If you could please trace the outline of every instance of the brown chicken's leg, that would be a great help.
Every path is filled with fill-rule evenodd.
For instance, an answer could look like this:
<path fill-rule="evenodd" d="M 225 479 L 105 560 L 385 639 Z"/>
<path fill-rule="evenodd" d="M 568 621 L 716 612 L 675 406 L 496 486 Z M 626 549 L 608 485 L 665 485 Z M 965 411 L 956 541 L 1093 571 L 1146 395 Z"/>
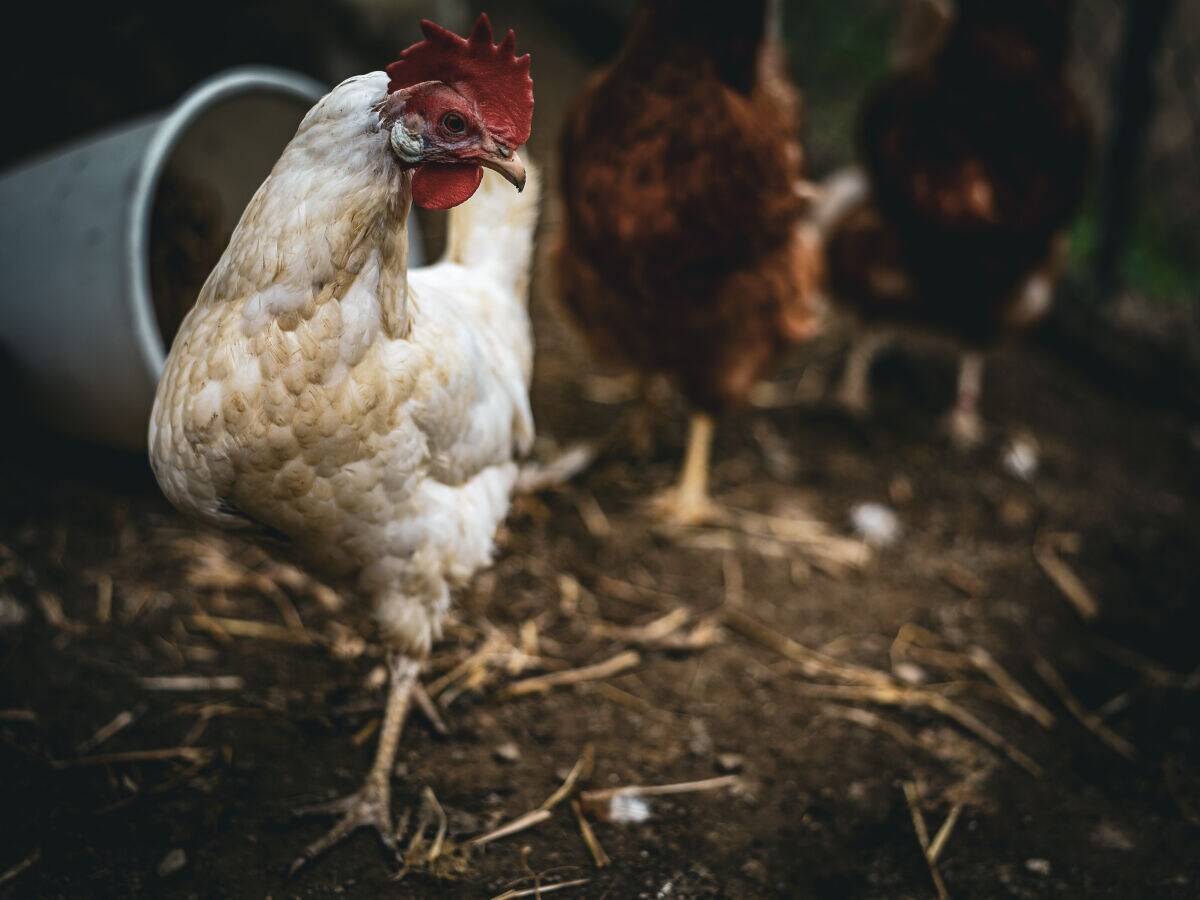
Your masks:
<path fill-rule="evenodd" d="M 293 875 L 302 867 L 342 841 L 359 828 L 373 828 L 384 845 L 399 860 L 401 856 L 391 814 L 391 777 L 399 741 L 421 666 L 421 662 L 393 651 L 389 654 L 390 688 L 374 763 L 361 789 L 351 796 L 297 810 L 299 815 L 341 815 L 341 819 L 328 833 L 306 847 L 302 854 L 292 863 L 289 874 Z"/>
<path fill-rule="evenodd" d="M 857 420 L 865 419 L 869 415 L 871 406 L 870 383 L 870 368 L 877 354 L 888 342 L 889 336 L 884 330 L 867 329 L 853 337 L 842 375 L 834 396 L 836 402 L 848 415 Z"/>
<path fill-rule="evenodd" d="M 698 412 L 691 416 L 688 445 L 679 482 L 673 487 L 657 495 L 652 501 L 652 508 L 656 515 L 673 524 L 682 525 L 699 525 L 710 521 L 718 514 L 708 495 L 708 478 L 711 446 L 715 427 L 714 419 L 710 414 Z"/>
<path fill-rule="evenodd" d="M 977 351 L 963 352 L 961 357 L 956 402 L 946 417 L 945 426 L 953 446 L 960 451 L 970 450 L 980 445 L 985 438 L 985 426 L 978 410 L 984 366 L 984 355 Z"/>

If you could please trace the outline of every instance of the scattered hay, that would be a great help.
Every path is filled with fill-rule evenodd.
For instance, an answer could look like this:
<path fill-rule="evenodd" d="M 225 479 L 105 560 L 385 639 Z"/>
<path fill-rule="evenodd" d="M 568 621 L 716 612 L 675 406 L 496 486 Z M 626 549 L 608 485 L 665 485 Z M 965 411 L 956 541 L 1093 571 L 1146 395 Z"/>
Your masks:
<path fill-rule="evenodd" d="M 213 676 L 178 675 L 174 676 L 151 676 L 138 678 L 138 682 L 145 690 L 190 692 L 195 691 L 236 691 L 244 689 L 245 683 L 241 676 Z"/>
<path fill-rule="evenodd" d="M 795 683 L 795 687 L 807 696 L 845 701 L 857 701 L 908 708 L 923 708 L 951 719 L 1034 776 L 1040 777 L 1043 771 L 1040 765 L 975 716 L 943 694 L 933 689 L 908 685 L 885 672 L 839 661 L 806 647 L 737 610 L 726 608 L 722 610 L 722 621 L 733 630 L 784 656 L 807 678 L 830 678 L 843 684 Z"/>
<path fill-rule="evenodd" d="M 518 898 L 539 897 L 545 894 L 576 887 L 581 887 L 590 883 L 591 878 L 580 878 L 575 880 L 544 885 L 539 884 L 531 888 L 510 890 L 495 896 L 490 900 L 518 900 Z"/>
<path fill-rule="evenodd" d="M 118 733 L 133 723 L 140 713 L 136 714 L 132 711 L 126 710 L 119 713 L 110 721 L 99 729 L 89 738 L 79 743 L 76 747 L 76 753 L 82 756 L 90 752 L 109 740 Z"/>
<path fill-rule="evenodd" d="M 638 651 L 629 650 L 621 653 L 603 662 L 581 668 L 561 671 L 541 676 L 537 676 L 510 684 L 499 693 L 502 698 L 514 698 L 547 691 L 588 681 L 607 679 L 640 665 L 642 658 Z"/>
<path fill-rule="evenodd" d="M 34 865 L 40 860 L 41 850 L 39 846 L 31 854 L 21 861 L 7 870 L 0 874 L 0 887 L 14 880 Z"/>
<path fill-rule="evenodd" d="M 1137 758 L 1137 750 L 1131 743 L 1108 727 L 1099 716 L 1087 710 L 1071 691 L 1062 677 L 1049 661 L 1040 656 L 1036 656 L 1033 663 L 1036 672 L 1051 690 L 1056 694 L 1063 705 L 1082 725 L 1098 737 L 1101 742 L 1120 755 L 1131 761 Z"/>
<path fill-rule="evenodd" d="M 1100 605 L 1090 591 L 1073 570 L 1060 556 L 1063 552 L 1077 553 L 1080 541 L 1078 534 L 1046 532 L 1038 536 L 1033 547 L 1033 555 L 1038 564 L 1076 611 L 1084 622 L 1093 622 L 1100 615 Z"/>
<path fill-rule="evenodd" d="M 572 800 L 571 806 L 582 838 L 592 858 L 596 868 L 603 868 L 611 864 L 611 859 L 596 837 L 594 832 L 583 813 L 582 806 L 578 800 Z"/>
<path fill-rule="evenodd" d="M 906 781 L 903 785 L 904 795 L 910 811 L 916 835 L 937 893 L 939 900 L 949 900 L 949 895 L 937 864 L 937 857 L 933 852 L 925 820 L 920 808 L 917 788 L 914 782 Z"/>
<path fill-rule="evenodd" d="M 619 808 L 622 801 L 635 798 L 713 791 L 741 785 L 744 779 L 737 775 L 726 775 L 697 781 L 660 785 L 631 785 L 607 789 L 580 792 L 579 802 L 583 811 L 605 821 L 614 819 L 614 810 Z"/>

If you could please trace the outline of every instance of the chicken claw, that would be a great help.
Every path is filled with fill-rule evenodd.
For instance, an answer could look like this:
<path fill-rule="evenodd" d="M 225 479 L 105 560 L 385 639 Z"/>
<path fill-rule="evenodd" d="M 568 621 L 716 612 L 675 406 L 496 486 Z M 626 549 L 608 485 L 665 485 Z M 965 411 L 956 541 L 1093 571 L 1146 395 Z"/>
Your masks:
<path fill-rule="evenodd" d="M 338 844 L 360 828 L 373 828 L 386 849 L 401 863 L 403 858 L 398 843 L 397 830 L 391 819 L 391 792 L 390 781 L 401 732 L 417 682 L 421 662 L 394 651 L 389 655 L 390 685 L 375 761 L 360 791 L 350 796 L 296 810 L 298 815 L 341 815 L 340 819 L 330 831 L 306 847 L 301 855 L 294 860 L 289 870 L 289 877 L 296 874 L 303 866 Z"/>
<path fill-rule="evenodd" d="M 391 822 L 390 799 L 390 789 L 386 784 L 380 785 L 369 777 L 367 782 L 358 793 L 331 801 L 300 808 L 294 811 L 297 816 L 331 815 L 342 815 L 336 825 L 321 837 L 307 846 L 299 857 L 292 862 L 288 875 L 292 877 L 309 862 L 317 858 L 344 840 L 360 828 L 372 828 L 385 848 L 400 865 L 404 860 L 398 842 L 397 830 Z"/>

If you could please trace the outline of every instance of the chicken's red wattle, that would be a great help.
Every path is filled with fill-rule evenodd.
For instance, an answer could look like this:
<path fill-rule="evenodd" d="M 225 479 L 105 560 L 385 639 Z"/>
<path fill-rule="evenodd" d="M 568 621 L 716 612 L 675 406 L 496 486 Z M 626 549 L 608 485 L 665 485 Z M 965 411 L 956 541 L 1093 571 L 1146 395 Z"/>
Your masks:
<path fill-rule="evenodd" d="M 425 209 L 449 209 L 470 199 L 480 185 L 483 176 L 482 167 L 475 165 L 427 163 L 418 168 L 412 178 L 412 199 L 414 204 Z"/>

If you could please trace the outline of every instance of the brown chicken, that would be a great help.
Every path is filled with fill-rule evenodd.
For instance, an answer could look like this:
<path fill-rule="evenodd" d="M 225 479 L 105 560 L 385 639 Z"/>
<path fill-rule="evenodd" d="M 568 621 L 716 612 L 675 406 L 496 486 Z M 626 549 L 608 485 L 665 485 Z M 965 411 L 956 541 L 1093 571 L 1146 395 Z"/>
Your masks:
<path fill-rule="evenodd" d="M 566 219 L 554 257 L 561 299 L 596 352 L 647 375 L 666 375 L 694 409 L 687 452 L 679 485 L 659 497 L 658 509 L 673 521 L 695 523 L 709 518 L 708 461 L 716 414 L 744 399 L 765 368 L 787 345 L 814 332 L 813 300 L 820 258 L 815 237 L 797 227 L 803 208 L 803 153 L 798 137 L 800 98 L 787 77 L 778 38 L 778 2 L 752 0 L 733 6 L 711 0 L 654 0 L 644 3 L 616 60 L 594 77 L 568 116 L 563 137 L 561 183 Z"/>
<path fill-rule="evenodd" d="M 981 442 L 985 431 L 978 410 L 984 350 L 998 339 L 1037 320 L 1047 311 L 1066 246 L 1065 231 L 1083 203 L 1090 154 L 1090 133 L 1083 107 L 1065 77 L 1071 0 L 960 0 L 953 20 L 925 56 L 898 69 L 868 99 L 861 114 L 859 144 L 863 173 L 840 174 L 828 186 L 817 219 L 826 236 L 832 298 L 859 318 L 864 326 L 851 350 L 838 398 L 858 415 L 868 411 L 868 371 L 873 356 L 897 326 L 949 335 L 963 348 L 957 400 L 947 421 L 954 444 L 964 448 Z"/>

